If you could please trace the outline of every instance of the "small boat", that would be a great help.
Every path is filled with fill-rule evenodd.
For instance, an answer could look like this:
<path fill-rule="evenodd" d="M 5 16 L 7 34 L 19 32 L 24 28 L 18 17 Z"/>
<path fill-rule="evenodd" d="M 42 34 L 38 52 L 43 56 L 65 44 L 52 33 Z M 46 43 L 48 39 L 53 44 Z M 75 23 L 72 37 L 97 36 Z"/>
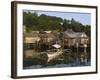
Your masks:
<path fill-rule="evenodd" d="M 49 62 L 54 59 L 55 59 L 64 53 L 63 52 L 62 50 L 56 50 L 58 51 L 51 54 L 48 53 L 47 55 L 48 57 L 48 61 L 46 62 Z"/>

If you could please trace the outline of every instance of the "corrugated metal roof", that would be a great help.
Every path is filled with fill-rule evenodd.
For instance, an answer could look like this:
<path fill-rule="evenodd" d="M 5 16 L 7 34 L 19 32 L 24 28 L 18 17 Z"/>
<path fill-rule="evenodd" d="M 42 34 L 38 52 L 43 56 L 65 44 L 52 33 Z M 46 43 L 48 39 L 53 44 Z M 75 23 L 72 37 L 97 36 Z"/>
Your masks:
<path fill-rule="evenodd" d="M 69 31 L 70 30 L 64 32 L 64 34 L 65 37 L 71 37 L 69 38 L 79 37 L 77 38 L 83 37 L 87 37 L 87 35 L 83 32 L 75 32 L 71 30 Z"/>
<path fill-rule="evenodd" d="M 87 35 L 83 32 L 77 32 L 74 34 L 78 37 L 87 37 Z"/>

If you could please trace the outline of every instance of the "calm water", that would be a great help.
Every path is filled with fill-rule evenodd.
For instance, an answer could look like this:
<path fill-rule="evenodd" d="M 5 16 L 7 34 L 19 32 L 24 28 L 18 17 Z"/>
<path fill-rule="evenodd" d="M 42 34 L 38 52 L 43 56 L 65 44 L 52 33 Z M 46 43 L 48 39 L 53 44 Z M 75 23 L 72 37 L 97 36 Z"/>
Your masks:
<path fill-rule="evenodd" d="M 40 65 L 36 65 L 24 67 L 24 69 L 34 69 L 47 68 L 56 68 L 69 67 L 76 67 L 89 66 L 91 65 L 89 61 L 87 64 L 81 64 L 77 63 L 67 64 L 58 64 L 51 66 L 46 66 L 44 67 Z"/>
<path fill-rule="evenodd" d="M 49 68 L 56 68 L 69 67 L 78 67 L 87 66 L 91 66 L 91 60 L 89 59 L 88 58 L 87 63 L 81 63 L 80 60 L 77 60 L 71 63 L 59 63 L 61 64 L 57 63 L 52 65 L 48 65 L 42 66 L 44 65 L 37 65 L 39 64 L 35 65 L 24 66 L 23 69 L 36 69 Z M 29 52 L 29 51 L 26 53 L 31 53 L 32 51 Z M 72 54 L 75 54 L 73 51 Z M 82 54 L 81 52 L 80 54 Z M 90 53 L 86 53 L 88 54 Z M 91 55 L 87 55 L 89 56 Z"/>
<path fill-rule="evenodd" d="M 63 63 L 51 65 L 45 65 L 47 66 L 39 65 L 33 65 L 24 67 L 24 69 L 39 69 L 42 68 L 40 69 L 45 68 L 56 68 L 69 67 L 80 67 L 87 66 L 91 66 L 91 62 L 89 61 L 86 62 L 88 63 L 80 63 L 80 61 L 77 61 L 77 62 L 65 64 Z"/>

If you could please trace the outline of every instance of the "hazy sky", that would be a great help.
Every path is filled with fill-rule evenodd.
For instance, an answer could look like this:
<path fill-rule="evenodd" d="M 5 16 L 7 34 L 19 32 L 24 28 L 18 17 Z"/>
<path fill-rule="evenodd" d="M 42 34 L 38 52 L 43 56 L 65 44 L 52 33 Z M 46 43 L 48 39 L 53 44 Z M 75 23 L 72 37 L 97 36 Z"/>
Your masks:
<path fill-rule="evenodd" d="M 77 21 L 78 21 L 85 25 L 91 25 L 91 14 L 87 13 L 82 13 L 68 12 L 58 12 L 44 11 L 36 11 L 35 12 L 39 14 L 37 15 L 45 14 L 51 16 L 62 17 L 60 18 L 71 20 L 73 18 Z M 33 12 L 34 14 L 34 11 L 30 11 Z"/>

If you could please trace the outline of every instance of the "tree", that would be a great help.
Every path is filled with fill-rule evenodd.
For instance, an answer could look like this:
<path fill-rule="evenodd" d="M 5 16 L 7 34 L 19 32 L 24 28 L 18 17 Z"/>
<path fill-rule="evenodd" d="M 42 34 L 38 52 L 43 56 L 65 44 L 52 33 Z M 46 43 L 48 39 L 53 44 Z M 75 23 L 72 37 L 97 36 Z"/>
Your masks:
<path fill-rule="evenodd" d="M 71 22 L 71 28 L 76 32 L 82 32 L 84 29 L 83 25 L 79 22 L 74 20 L 72 17 Z"/>
<path fill-rule="evenodd" d="M 84 31 L 90 38 L 91 34 L 91 27 L 92 26 L 88 25 L 83 26 L 85 27 Z"/>
<path fill-rule="evenodd" d="M 90 36 L 91 30 L 91 26 L 89 25 L 84 25 L 81 23 L 77 21 L 73 18 L 71 20 L 65 19 L 60 18 L 62 17 L 50 16 L 49 16 L 45 14 L 38 15 L 38 12 L 34 12 L 34 13 L 30 11 L 25 12 L 24 10 L 23 15 L 23 25 L 27 26 L 26 27 L 26 31 L 28 32 L 35 31 L 44 31 L 53 30 L 51 31 L 55 30 L 61 33 L 62 32 L 66 31 L 67 29 L 71 29 L 76 32 L 84 32 L 89 36 Z"/>
<path fill-rule="evenodd" d="M 70 22 L 72 21 L 65 19 L 64 18 L 62 26 L 64 32 L 65 31 L 68 29 L 71 29 L 71 23 Z"/>
<path fill-rule="evenodd" d="M 30 31 L 34 29 L 32 28 L 37 26 L 38 18 L 38 17 L 37 13 L 25 12 L 23 14 L 23 24 L 26 25 L 27 29 L 26 27 L 27 30 L 25 30 L 30 32 Z"/>

